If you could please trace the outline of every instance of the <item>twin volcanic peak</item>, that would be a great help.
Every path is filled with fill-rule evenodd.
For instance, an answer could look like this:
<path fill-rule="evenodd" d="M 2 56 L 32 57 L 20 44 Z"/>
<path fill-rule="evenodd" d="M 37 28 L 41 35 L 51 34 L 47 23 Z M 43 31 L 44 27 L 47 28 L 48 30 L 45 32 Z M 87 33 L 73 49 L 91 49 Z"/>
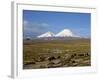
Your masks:
<path fill-rule="evenodd" d="M 72 31 L 69 29 L 65 29 L 63 30 L 57 34 L 55 34 L 51 32 L 49 32 L 49 31 L 45 33 L 38 36 L 37 35 L 38 38 L 51 37 L 79 37 L 75 35 L 74 35 Z"/>

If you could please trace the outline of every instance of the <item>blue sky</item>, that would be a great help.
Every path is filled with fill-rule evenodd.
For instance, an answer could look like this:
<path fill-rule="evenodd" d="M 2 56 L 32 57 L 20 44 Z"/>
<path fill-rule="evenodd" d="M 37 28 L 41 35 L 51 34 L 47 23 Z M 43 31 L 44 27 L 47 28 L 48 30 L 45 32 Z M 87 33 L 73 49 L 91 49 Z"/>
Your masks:
<path fill-rule="evenodd" d="M 37 11 L 27 10 L 23 10 L 23 17 L 24 37 L 35 37 L 39 35 L 48 31 L 50 31 L 56 34 L 57 33 L 64 29 L 70 29 L 73 33 L 82 37 L 90 37 L 91 21 L 90 22 L 91 18 L 91 14 L 89 13 L 79 13 L 71 12 L 73 13 L 69 12 L 59 12 L 43 11 Z"/>

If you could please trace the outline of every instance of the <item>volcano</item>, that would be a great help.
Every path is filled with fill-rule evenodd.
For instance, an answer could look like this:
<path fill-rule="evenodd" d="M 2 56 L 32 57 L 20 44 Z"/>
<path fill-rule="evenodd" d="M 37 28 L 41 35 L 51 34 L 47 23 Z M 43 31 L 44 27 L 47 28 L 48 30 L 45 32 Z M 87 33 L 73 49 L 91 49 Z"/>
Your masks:
<path fill-rule="evenodd" d="M 73 37 L 74 36 L 71 30 L 67 29 L 65 29 L 63 30 L 54 36 L 57 37 Z"/>
<path fill-rule="evenodd" d="M 76 35 L 69 29 L 65 29 L 59 32 L 60 33 L 55 34 L 49 31 L 45 33 L 38 36 L 36 37 L 40 38 L 51 37 L 55 38 L 53 37 L 80 37 Z"/>
<path fill-rule="evenodd" d="M 38 38 L 49 37 L 54 37 L 55 35 L 55 34 L 49 31 L 45 33 L 38 36 L 37 35 Z"/>

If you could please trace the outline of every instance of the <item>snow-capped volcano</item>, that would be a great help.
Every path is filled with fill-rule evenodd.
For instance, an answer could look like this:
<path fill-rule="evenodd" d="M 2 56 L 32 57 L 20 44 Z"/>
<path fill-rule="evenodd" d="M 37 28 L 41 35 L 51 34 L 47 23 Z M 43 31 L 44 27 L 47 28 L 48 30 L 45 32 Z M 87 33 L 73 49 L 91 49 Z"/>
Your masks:
<path fill-rule="evenodd" d="M 38 36 L 37 35 L 38 38 L 49 37 L 54 37 L 55 36 L 54 33 L 48 31 L 48 32 L 45 33 Z"/>
<path fill-rule="evenodd" d="M 63 30 L 54 36 L 57 37 L 74 37 L 74 35 L 71 30 L 67 29 L 65 29 Z"/>
<path fill-rule="evenodd" d="M 63 30 L 57 34 L 55 36 L 55 34 L 51 32 L 47 32 L 36 37 L 39 37 L 37 38 L 50 37 L 80 37 L 78 36 L 77 36 L 74 34 L 73 33 L 70 29 L 65 29 Z"/>

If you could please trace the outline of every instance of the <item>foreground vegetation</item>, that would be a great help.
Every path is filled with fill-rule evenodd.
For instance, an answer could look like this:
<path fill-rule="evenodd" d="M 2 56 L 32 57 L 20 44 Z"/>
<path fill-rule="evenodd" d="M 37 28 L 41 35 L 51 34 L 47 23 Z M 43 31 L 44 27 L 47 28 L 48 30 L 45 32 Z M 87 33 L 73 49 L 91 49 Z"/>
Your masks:
<path fill-rule="evenodd" d="M 31 69 L 46 68 L 64 67 L 69 67 L 80 66 L 78 67 L 83 66 L 89 66 L 91 65 L 91 61 L 90 56 L 91 56 L 90 47 L 90 40 L 88 39 L 77 39 L 75 40 L 61 40 L 63 41 L 59 40 L 24 40 L 23 47 L 23 68 L 26 69 Z"/>

